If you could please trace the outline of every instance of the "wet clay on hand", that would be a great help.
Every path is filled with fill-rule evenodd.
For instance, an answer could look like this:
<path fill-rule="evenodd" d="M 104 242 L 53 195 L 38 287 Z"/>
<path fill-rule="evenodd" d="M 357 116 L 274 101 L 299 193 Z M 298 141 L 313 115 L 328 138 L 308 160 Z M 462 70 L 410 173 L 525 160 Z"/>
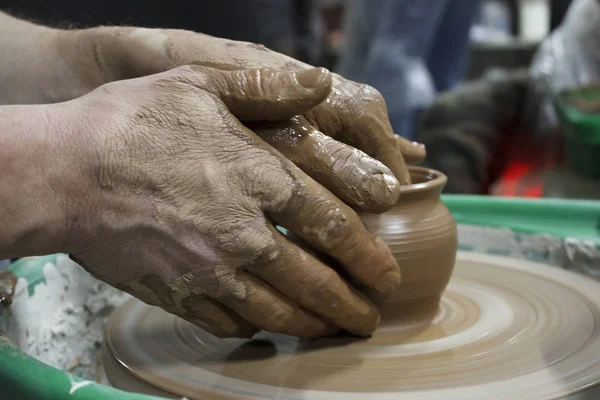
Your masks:
<path fill-rule="evenodd" d="M 332 76 L 324 69 L 282 73 L 269 70 L 225 71 L 191 65 L 148 77 L 110 83 L 67 105 L 76 116 L 74 140 L 86 140 L 85 152 L 79 155 L 86 163 L 87 204 L 76 217 L 64 249 L 96 277 L 185 319 L 218 336 L 250 336 L 260 329 L 303 337 L 330 335 L 341 329 L 361 336 L 370 335 L 377 327 L 381 316 L 372 302 L 346 282 L 336 271 L 280 233 L 274 225 L 286 227 L 312 248 L 330 256 L 356 281 L 380 293 L 390 293 L 400 285 L 400 269 L 386 244 L 366 228 L 355 211 L 241 123 L 291 117 L 302 114 L 328 96 Z"/>
<path fill-rule="evenodd" d="M 123 27 L 108 27 L 64 32 L 58 42 L 58 52 L 71 66 L 73 74 L 81 79 L 81 86 L 91 89 L 107 82 L 153 74 L 184 65 L 200 65 L 225 70 L 237 70 L 255 68 L 268 68 L 285 71 L 299 71 L 312 67 L 294 59 L 256 44 L 226 40 L 188 31 Z M 358 149 L 383 163 L 394 175 L 401 184 L 410 184 L 410 177 L 405 164 L 417 164 L 425 158 L 424 146 L 407 140 L 393 133 L 388 117 L 386 104 L 380 93 L 372 87 L 347 80 L 333 73 L 333 87 L 326 100 L 305 112 L 305 116 L 314 129 L 336 140 Z M 357 170 L 356 175 L 363 173 Z"/>
<path fill-rule="evenodd" d="M 297 116 L 285 121 L 270 123 L 261 122 L 247 125 L 251 129 L 310 176 L 355 209 L 367 212 L 382 212 L 387 210 L 397 203 L 400 193 L 400 185 L 390 170 L 382 163 L 370 157 L 361 151 L 337 141 L 317 130 L 302 116 Z"/>

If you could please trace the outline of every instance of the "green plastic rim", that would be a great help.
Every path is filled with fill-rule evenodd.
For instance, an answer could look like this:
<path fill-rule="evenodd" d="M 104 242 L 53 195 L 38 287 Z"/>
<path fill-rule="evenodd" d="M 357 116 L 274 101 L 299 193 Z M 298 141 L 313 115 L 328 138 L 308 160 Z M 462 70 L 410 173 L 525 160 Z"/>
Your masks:
<path fill-rule="evenodd" d="M 55 400 L 62 399 L 85 400 L 167 400 L 162 398 L 139 394 L 126 392 L 90 381 L 83 380 L 73 375 L 49 366 L 26 354 L 12 344 L 7 337 L 0 332 L 0 384 L 2 399 L 37 400 Z M 49 256 L 26 258 L 15 263 L 8 268 L 20 278 L 25 278 L 28 282 L 28 290 L 31 295 L 35 286 L 44 282 L 43 268 L 48 263 L 56 263 L 57 255 L 49 255 Z"/>
<path fill-rule="evenodd" d="M 572 238 L 591 241 L 600 247 L 600 201 L 544 200 L 513 199 L 476 196 L 463 196 L 445 195 L 443 200 L 453 214 L 457 223 L 507 228 L 517 232 L 547 234 L 564 238 Z M 93 400 L 166 400 L 162 398 L 126 392 L 93 382 L 84 380 L 49 366 L 27 355 L 17 348 L 4 336 L 0 333 L 0 386 L 3 399 L 36 400 L 56 400 L 60 399 Z M 19 277 L 27 279 L 30 291 L 38 284 L 44 282 L 43 268 L 46 263 L 55 263 L 57 255 L 24 259 L 14 264 L 9 269 Z"/>
<path fill-rule="evenodd" d="M 592 145 L 600 145 L 600 112 L 590 112 L 578 109 L 571 103 L 575 100 L 592 101 L 598 101 L 600 104 L 600 86 L 588 86 L 564 91 L 558 94 L 554 99 L 554 106 L 559 117 L 564 124 L 568 134 L 585 144 Z"/>
<path fill-rule="evenodd" d="M 600 201 L 582 200 L 544 199 L 489 197 L 462 195 L 444 195 L 443 200 L 452 213 L 454 218 L 458 224 L 467 224 L 500 228 L 507 228 L 518 233 L 541 234 L 548 234 L 563 239 L 572 238 L 591 242 L 600 248 Z"/>

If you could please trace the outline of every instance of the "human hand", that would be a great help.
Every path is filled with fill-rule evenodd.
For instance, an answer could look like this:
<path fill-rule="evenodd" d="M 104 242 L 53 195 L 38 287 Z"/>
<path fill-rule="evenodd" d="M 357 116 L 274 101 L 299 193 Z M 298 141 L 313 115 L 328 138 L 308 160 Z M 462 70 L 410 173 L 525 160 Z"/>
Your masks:
<path fill-rule="evenodd" d="M 226 70 L 235 70 L 253 68 L 271 68 L 277 70 L 298 71 L 312 67 L 301 62 L 256 44 L 226 40 L 188 31 L 116 27 L 104 27 L 77 31 L 64 31 L 59 40 L 60 53 L 67 59 L 74 72 L 89 90 L 107 82 L 161 72 L 183 65 L 200 65 Z M 354 82 L 333 73 L 333 89 L 325 101 L 304 113 L 304 118 L 300 118 L 290 125 L 280 124 L 275 129 L 280 132 L 285 131 L 287 135 L 305 136 L 308 131 L 318 138 L 309 142 L 319 142 L 321 137 L 326 136 L 360 150 L 385 164 L 394 174 L 401 184 L 407 184 L 411 181 L 405 164 L 417 164 L 425 158 L 425 148 L 394 134 L 389 121 L 385 102 L 379 92 L 372 87 Z M 314 160 L 321 165 L 327 156 L 334 165 L 346 155 L 331 152 L 332 147 L 320 146 L 321 160 L 314 157 L 303 162 L 308 165 Z M 324 181 L 316 176 L 316 180 L 338 196 L 349 191 L 336 182 Z M 305 156 L 294 156 L 296 149 L 288 147 L 282 150 L 281 143 L 269 142 L 297 161 Z M 351 196 L 349 205 L 369 208 L 373 211 L 381 211 L 381 200 L 370 205 L 356 204 Z"/>
<path fill-rule="evenodd" d="M 396 288 L 400 281 L 399 269 L 387 245 L 365 227 L 356 213 L 240 122 L 279 120 L 302 114 L 327 97 L 331 84 L 331 75 L 324 69 L 282 73 L 265 70 L 224 71 L 198 66 L 188 66 L 141 78 L 110 83 L 68 104 L 69 115 L 62 119 L 76 131 L 77 152 L 72 156 L 84 164 L 80 189 L 88 195 L 78 200 L 64 250 L 98 278 L 181 317 L 218 336 L 250 336 L 258 329 L 305 337 L 328 335 L 343 329 L 358 335 L 370 335 L 377 326 L 380 314 L 370 301 L 341 278 L 338 272 L 279 232 L 275 224 L 288 229 L 312 248 L 332 257 L 357 283 L 386 293 Z M 360 158 L 353 164 L 361 168 L 380 165 L 380 175 L 389 175 L 378 184 L 397 183 L 388 169 L 373 160 L 364 164 Z"/>

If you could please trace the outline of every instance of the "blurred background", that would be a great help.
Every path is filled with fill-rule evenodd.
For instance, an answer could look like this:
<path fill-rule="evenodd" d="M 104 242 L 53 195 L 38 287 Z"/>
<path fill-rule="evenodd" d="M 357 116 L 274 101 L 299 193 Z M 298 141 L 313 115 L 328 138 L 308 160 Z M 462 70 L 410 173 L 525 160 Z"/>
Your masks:
<path fill-rule="evenodd" d="M 445 172 L 449 177 L 446 193 L 510 196 L 600 199 L 600 85 L 600 0 L 276 0 L 162 1 L 106 0 L 99 2 L 36 0 L 0 0 L 0 6 L 13 14 L 53 26 L 82 27 L 104 24 L 188 29 L 226 38 L 256 42 L 311 64 L 324 66 L 350 79 L 372 85 L 384 95 L 395 133 L 425 143 L 428 149 L 427 165 Z"/>

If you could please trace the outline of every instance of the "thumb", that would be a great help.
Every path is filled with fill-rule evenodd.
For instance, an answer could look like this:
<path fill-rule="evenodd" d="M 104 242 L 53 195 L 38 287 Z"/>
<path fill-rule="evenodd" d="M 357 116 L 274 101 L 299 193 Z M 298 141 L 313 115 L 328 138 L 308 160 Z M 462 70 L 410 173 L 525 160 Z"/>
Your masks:
<path fill-rule="evenodd" d="M 296 72 L 290 71 L 285 72 L 268 69 L 261 69 L 226 71 L 212 69 L 211 74 L 216 74 L 215 80 L 219 83 L 208 89 L 220 98 L 237 118 L 244 121 L 258 121 L 262 120 L 275 121 L 287 119 L 304 113 L 323 101 L 329 94 L 332 84 L 332 75 L 326 68 L 313 68 Z"/>

